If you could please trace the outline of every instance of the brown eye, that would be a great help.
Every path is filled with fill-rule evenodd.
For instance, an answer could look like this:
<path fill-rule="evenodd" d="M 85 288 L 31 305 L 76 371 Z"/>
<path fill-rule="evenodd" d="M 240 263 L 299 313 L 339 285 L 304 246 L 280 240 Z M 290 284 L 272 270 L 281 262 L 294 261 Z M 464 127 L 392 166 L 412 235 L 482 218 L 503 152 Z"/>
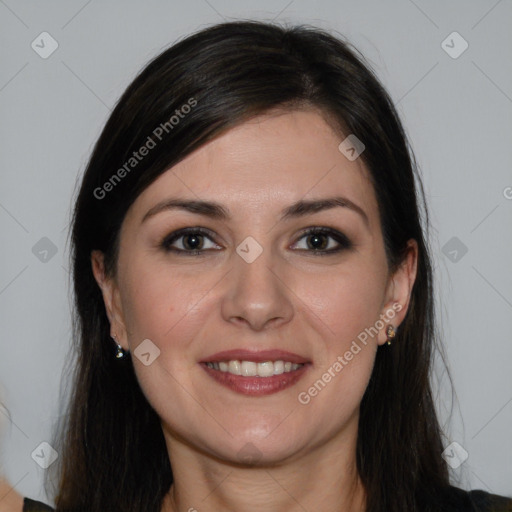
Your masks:
<path fill-rule="evenodd" d="M 302 234 L 299 240 L 306 239 L 306 247 L 300 248 L 298 250 L 304 250 L 318 255 L 325 254 L 323 255 L 337 253 L 343 250 L 352 248 L 352 244 L 348 238 L 342 233 L 336 230 L 329 228 L 311 228 Z"/>
<path fill-rule="evenodd" d="M 192 234 L 182 235 L 183 242 L 183 246 L 188 250 L 197 250 L 197 249 L 202 247 L 204 240 L 203 235 Z"/>
<path fill-rule="evenodd" d="M 307 235 L 308 245 L 310 249 L 317 250 L 325 250 L 329 244 L 329 237 L 322 233 L 316 233 L 314 234 Z"/>
<path fill-rule="evenodd" d="M 197 255 L 212 249 L 212 247 L 205 247 L 206 243 L 205 240 L 210 240 L 215 247 L 219 247 L 213 242 L 210 232 L 202 228 L 184 228 L 186 229 L 179 230 L 165 237 L 160 246 L 166 251 L 180 253 L 190 255 Z"/>

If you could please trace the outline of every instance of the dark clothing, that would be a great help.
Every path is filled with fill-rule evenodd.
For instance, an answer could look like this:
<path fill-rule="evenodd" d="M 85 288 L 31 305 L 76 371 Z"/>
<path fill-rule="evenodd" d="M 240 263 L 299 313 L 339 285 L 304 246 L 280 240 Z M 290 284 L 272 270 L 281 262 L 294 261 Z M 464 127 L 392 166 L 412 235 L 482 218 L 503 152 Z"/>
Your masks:
<path fill-rule="evenodd" d="M 474 510 L 480 512 L 512 512 L 512 499 L 507 497 L 490 494 L 481 490 L 474 490 L 467 493 L 473 505 Z"/>
<path fill-rule="evenodd" d="M 505 497 L 493 494 L 480 490 L 466 491 L 453 487 L 453 498 L 458 504 L 456 509 L 450 508 L 450 510 L 457 510 L 457 512 L 512 512 L 512 499 Z M 40 502 L 25 498 L 23 512 L 54 512 L 54 509 Z"/>
<path fill-rule="evenodd" d="M 25 497 L 24 499 L 24 503 L 23 512 L 52 512 L 55 510 L 54 509 L 38 501 L 35 501 Z"/>

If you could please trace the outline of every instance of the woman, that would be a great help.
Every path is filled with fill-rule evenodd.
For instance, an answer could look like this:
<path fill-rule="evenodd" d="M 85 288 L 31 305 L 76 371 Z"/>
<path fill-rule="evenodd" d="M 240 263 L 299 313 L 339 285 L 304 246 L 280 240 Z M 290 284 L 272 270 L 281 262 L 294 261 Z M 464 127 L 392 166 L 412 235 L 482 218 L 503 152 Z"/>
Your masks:
<path fill-rule="evenodd" d="M 76 373 L 67 421 L 62 427 L 58 476 L 56 511 L 314 511 L 447 511 L 512 510 L 511 500 L 479 491 L 466 492 L 451 486 L 429 382 L 431 360 L 436 344 L 431 265 L 420 208 L 421 184 L 403 128 L 387 93 L 351 45 L 322 31 L 304 27 L 290 28 L 255 22 L 235 22 L 214 26 L 182 40 L 150 62 L 123 94 L 97 142 L 83 178 L 75 209 L 72 235 L 77 347 Z"/>

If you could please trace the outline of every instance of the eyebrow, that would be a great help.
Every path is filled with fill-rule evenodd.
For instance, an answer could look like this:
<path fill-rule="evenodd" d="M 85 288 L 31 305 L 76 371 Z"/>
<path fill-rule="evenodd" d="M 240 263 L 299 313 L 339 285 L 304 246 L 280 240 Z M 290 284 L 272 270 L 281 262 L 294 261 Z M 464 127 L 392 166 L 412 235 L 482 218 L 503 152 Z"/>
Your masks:
<path fill-rule="evenodd" d="M 337 207 L 347 208 L 359 214 L 364 221 L 367 227 L 369 227 L 369 220 L 367 215 L 363 209 L 352 201 L 342 196 L 308 200 L 302 199 L 285 208 L 281 212 L 280 221 L 302 217 Z M 220 204 L 215 202 L 174 198 L 170 198 L 159 203 L 150 209 L 144 216 L 141 223 L 145 222 L 149 218 L 164 211 L 179 209 L 212 218 L 213 219 L 226 221 L 231 219 L 230 211 Z"/>

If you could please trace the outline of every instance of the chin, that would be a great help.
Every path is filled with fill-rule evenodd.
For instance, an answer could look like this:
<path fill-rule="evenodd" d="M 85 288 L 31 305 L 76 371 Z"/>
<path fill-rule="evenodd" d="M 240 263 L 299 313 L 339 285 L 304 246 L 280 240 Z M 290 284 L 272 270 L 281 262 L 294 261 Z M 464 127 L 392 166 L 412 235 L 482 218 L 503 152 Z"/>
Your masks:
<path fill-rule="evenodd" d="M 280 432 L 264 429 L 260 429 L 256 432 L 252 429 L 242 433 L 238 430 L 233 437 L 229 436 L 221 446 L 218 439 L 213 439 L 213 443 L 208 451 L 218 459 L 238 465 L 261 466 L 278 465 L 284 461 L 293 457 L 299 452 L 301 443 L 299 440 L 291 438 L 288 431 L 284 430 Z"/>

